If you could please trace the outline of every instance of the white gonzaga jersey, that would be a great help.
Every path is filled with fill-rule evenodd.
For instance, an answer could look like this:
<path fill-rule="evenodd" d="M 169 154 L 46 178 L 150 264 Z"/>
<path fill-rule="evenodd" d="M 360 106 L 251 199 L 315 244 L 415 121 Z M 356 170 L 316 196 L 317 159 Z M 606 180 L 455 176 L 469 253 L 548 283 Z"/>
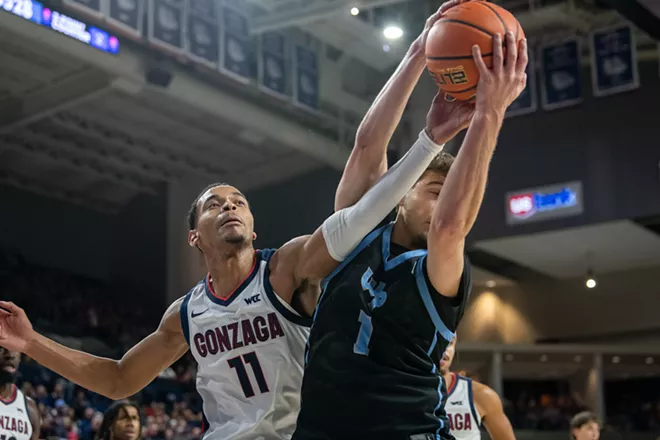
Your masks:
<path fill-rule="evenodd" d="M 30 440 L 32 433 L 32 426 L 29 417 L 26 398 L 20 390 L 13 384 L 13 392 L 10 398 L 6 400 L 0 399 L 0 440 Z"/>
<path fill-rule="evenodd" d="M 445 409 L 449 419 L 451 434 L 458 440 L 477 440 L 481 439 L 480 424 L 481 426 L 481 419 L 473 399 L 472 380 L 468 378 L 452 373 L 453 381 L 446 400 Z"/>
<path fill-rule="evenodd" d="M 312 319 L 302 317 L 276 295 L 270 284 L 268 263 L 275 250 L 261 250 L 256 252 L 254 265 L 247 278 L 227 298 L 220 298 L 213 292 L 208 276 L 194 287 L 186 296 L 181 307 L 181 318 L 183 331 L 198 365 L 196 385 L 203 402 L 205 440 L 244 439 L 289 439 L 293 434 L 300 405 L 300 395 L 304 363 L 304 352 Z"/>

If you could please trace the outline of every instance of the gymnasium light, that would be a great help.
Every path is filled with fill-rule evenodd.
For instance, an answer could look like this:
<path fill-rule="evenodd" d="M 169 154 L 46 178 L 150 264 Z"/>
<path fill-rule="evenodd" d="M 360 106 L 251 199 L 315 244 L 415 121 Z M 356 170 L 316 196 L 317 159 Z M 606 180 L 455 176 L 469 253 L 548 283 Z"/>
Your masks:
<path fill-rule="evenodd" d="M 350 11 L 351 15 L 356 16 L 360 13 L 360 10 L 356 7 L 352 7 Z"/>
<path fill-rule="evenodd" d="M 396 26 L 388 26 L 383 30 L 383 34 L 387 39 L 392 40 L 400 39 L 403 34 L 403 30 L 400 27 Z"/>
<path fill-rule="evenodd" d="M 385 52 L 389 52 L 391 48 L 389 44 L 388 45 L 387 43 L 383 45 L 383 51 Z"/>
<path fill-rule="evenodd" d="M 493 280 L 489 280 L 486 282 L 486 286 L 489 288 L 493 288 L 496 287 L 496 282 Z"/>
<path fill-rule="evenodd" d="M 586 280 L 586 286 L 591 289 L 596 287 L 596 283 L 595 279 L 591 278 L 590 278 Z"/>

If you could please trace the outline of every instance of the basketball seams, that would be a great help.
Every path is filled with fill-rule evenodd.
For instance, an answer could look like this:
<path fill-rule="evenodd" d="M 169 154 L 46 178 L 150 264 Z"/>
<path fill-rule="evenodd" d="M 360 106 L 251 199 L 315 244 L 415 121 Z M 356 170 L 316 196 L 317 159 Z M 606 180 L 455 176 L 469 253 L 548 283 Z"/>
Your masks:
<path fill-rule="evenodd" d="M 481 5 L 485 7 L 495 14 L 502 25 L 504 30 L 504 36 L 507 32 L 509 30 L 507 29 L 505 21 L 503 19 L 496 10 L 484 2 L 478 2 L 480 3 L 475 3 Z"/>
<path fill-rule="evenodd" d="M 437 22 L 442 23 L 455 23 L 471 27 L 480 31 L 492 37 L 494 35 L 485 29 L 471 23 L 462 20 L 454 19 L 442 19 Z"/>
<path fill-rule="evenodd" d="M 450 60 L 448 61 L 454 60 L 471 59 L 474 57 L 471 55 L 467 56 L 458 56 L 436 57 L 426 57 L 428 61 L 429 60 L 437 60 L 435 61 Z M 482 58 L 493 56 L 493 55 L 492 51 L 491 53 L 482 54 Z"/>

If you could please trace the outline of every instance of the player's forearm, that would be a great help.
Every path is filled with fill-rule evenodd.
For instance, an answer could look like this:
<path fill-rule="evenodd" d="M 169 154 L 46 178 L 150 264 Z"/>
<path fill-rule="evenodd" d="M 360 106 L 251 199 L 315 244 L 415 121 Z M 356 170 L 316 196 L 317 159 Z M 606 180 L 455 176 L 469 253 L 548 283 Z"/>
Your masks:
<path fill-rule="evenodd" d="M 112 399 L 122 398 L 119 388 L 119 369 L 118 362 L 114 360 L 95 356 L 66 347 L 37 333 L 27 347 L 26 354 L 41 364 L 82 387 Z"/>
<path fill-rule="evenodd" d="M 363 119 L 358 129 L 353 152 L 348 162 L 338 188 L 335 203 L 335 211 L 352 205 L 358 201 L 368 190 L 387 171 L 387 149 L 394 132 L 400 121 L 408 101 L 425 67 L 425 61 L 423 53 L 419 49 L 411 48 L 375 100 Z"/>
<path fill-rule="evenodd" d="M 472 227 L 477 217 L 484 196 L 489 167 L 496 145 L 498 136 L 503 120 L 496 112 L 479 112 L 474 115 L 461 148 L 447 176 L 433 215 L 432 229 L 448 231 L 459 240 L 463 240 Z"/>

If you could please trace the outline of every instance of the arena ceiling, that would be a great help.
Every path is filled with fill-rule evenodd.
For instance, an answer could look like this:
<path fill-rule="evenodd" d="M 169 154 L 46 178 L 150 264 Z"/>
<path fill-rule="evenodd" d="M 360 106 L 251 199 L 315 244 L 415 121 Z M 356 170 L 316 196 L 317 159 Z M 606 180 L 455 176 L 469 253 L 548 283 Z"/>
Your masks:
<path fill-rule="evenodd" d="M 587 269 L 592 269 L 596 274 L 600 274 L 660 266 L 660 235 L 650 227 L 628 220 L 622 220 L 613 222 L 549 231 L 541 233 L 515 236 L 477 242 L 474 247 L 511 263 L 555 279 L 563 280 L 587 276 Z"/>

